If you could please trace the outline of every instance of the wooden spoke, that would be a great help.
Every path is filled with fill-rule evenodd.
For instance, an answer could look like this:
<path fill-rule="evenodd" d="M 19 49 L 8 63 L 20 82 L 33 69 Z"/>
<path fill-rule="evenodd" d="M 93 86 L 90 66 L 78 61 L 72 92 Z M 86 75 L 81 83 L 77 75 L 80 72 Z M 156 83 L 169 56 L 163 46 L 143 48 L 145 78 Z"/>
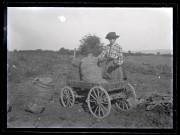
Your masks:
<path fill-rule="evenodd" d="M 96 106 L 95 104 L 93 107 L 92 105 L 92 111 L 95 106 L 96 108 Z"/>
<path fill-rule="evenodd" d="M 67 100 L 64 100 L 64 103 L 67 104 Z"/>
<path fill-rule="evenodd" d="M 110 103 L 102 101 L 101 104 L 105 106 L 109 106 L 107 105 Z"/>
<path fill-rule="evenodd" d="M 123 109 L 123 104 L 122 99 L 119 104 L 120 104 Z"/>
<path fill-rule="evenodd" d="M 100 92 L 100 97 L 103 97 L 103 93 L 104 94 L 101 90 Z"/>
<path fill-rule="evenodd" d="M 100 106 L 98 106 L 98 116 L 100 117 L 101 116 L 100 113 Z"/>
<path fill-rule="evenodd" d="M 101 106 L 100 104 L 99 108 L 100 112 L 100 116 L 103 116 L 105 114 L 102 107 Z"/>
<path fill-rule="evenodd" d="M 98 108 L 98 106 L 97 106 L 94 112 L 96 115 L 96 112 Z"/>
<path fill-rule="evenodd" d="M 125 107 L 126 105 L 126 110 L 128 110 L 128 106 L 127 103 L 128 105 L 127 101 L 124 101 Z"/>
<path fill-rule="evenodd" d="M 70 94 L 69 90 L 66 90 L 67 95 L 71 95 Z"/>
<path fill-rule="evenodd" d="M 124 102 L 122 102 L 123 109 L 124 111 Z"/>
<path fill-rule="evenodd" d="M 70 105 L 70 103 L 68 99 L 67 101 L 67 107 L 71 106 Z"/>
<path fill-rule="evenodd" d="M 106 102 L 108 103 L 104 102 L 103 102 L 100 104 L 104 104 L 108 105 L 110 103 Z"/>
<path fill-rule="evenodd" d="M 73 100 L 73 99 L 69 98 L 69 100 L 72 104 Z"/>
<path fill-rule="evenodd" d="M 67 95 L 67 91 L 65 89 L 63 92 L 64 95 Z"/>
<path fill-rule="evenodd" d="M 96 100 L 98 99 L 93 96 L 93 95 L 89 95 L 92 97 Z"/>
<path fill-rule="evenodd" d="M 99 90 L 97 88 L 98 98 L 100 97 L 99 94 Z"/>
<path fill-rule="evenodd" d="M 127 88 L 123 88 L 123 93 L 125 93 L 126 89 Z"/>
<path fill-rule="evenodd" d="M 71 103 L 69 99 L 69 107 L 73 106 L 72 105 L 72 101 Z"/>
<path fill-rule="evenodd" d="M 99 98 L 98 97 L 94 89 L 93 92 L 96 98 L 95 99 Z"/>
<path fill-rule="evenodd" d="M 67 88 L 65 91 L 66 94 L 69 94 L 69 90 Z"/>
<path fill-rule="evenodd" d="M 96 103 L 96 101 L 94 100 L 90 100 L 90 102 L 92 102 Z"/>
<path fill-rule="evenodd" d="M 132 105 L 129 101 L 128 103 L 131 108 Z"/>
<path fill-rule="evenodd" d="M 103 107 L 101 105 L 103 116 L 104 116 L 105 112 L 104 114 Z M 105 107 L 106 113 L 108 111 Z"/>
<path fill-rule="evenodd" d="M 103 109 L 107 111 L 106 112 L 108 111 L 106 107 L 105 107 L 101 104 L 102 111 Z M 104 116 L 104 112 L 103 110 L 103 114 Z"/>

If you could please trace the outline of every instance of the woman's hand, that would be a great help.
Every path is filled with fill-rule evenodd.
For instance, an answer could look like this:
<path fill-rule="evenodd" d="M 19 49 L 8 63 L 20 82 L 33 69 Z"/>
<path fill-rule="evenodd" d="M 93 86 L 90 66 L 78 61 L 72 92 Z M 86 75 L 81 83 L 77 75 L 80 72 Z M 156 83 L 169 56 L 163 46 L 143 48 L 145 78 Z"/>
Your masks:
<path fill-rule="evenodd" d="M 115 65 L 119 65 L 119 60 L 118 59 L 114 59 L 113 62 Z"/>
<path fill-rule="evenodd" d="M 103 58 L 101 56 L 99 59 L 98 57 L 98 62 L 102 62 L 103 60 Z"/>
<path fill-rule="evenodd" d="M 98 67 L 101 67 L 104 60 L 103 58 L 98 58 L 98 64 L 97 62 Z"/>

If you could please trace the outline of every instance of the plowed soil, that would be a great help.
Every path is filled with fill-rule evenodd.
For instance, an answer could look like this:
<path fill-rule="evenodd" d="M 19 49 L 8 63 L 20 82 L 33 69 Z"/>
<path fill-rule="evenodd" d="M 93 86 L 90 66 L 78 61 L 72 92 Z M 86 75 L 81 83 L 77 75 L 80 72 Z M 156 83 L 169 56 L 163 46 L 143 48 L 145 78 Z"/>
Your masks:
<path fill-rule="evenodd" d="M 54 81 L 55 87 L 53 100 L 50 103 L 46 104 L 44 112 L 37 114 L 26 112 L 23 108 L 24 103 L 28 102 L 31 98 L 32 92 L 32 85 L 31 83 L 34 77 L 27 78 L 22 80 L 18 83 L 12 81 L 8 83 L 8 102 L 12 107 L 12 111 L 8 112 L 7 123 L 7 127 L 20 128 L 30 127 L 35 128 L 46 127 L 50 128 L 82 127 L 88 127 L 101 128 L 99 127 L 108 128 L 122 128 L 126 127 L 135 128 L 172 128 L 173 126 L 172 116 L 167 111 L 160 108 L 150 111 L 146 111 L 143 105 L 137 107 L 127 112 L 123 112 L 117 109 L 113 103 L 110 114 L 105 118 L 100 120 L 94 117 L 90 113 L 85 102 L 78 102 L 71 108 L 64 108 L 59 101 L 60 93 L 61 88 L 65 85 L 65 80 L 66 76 L 65 72 L 70 63 L 69 62 L 61 64 L 55 66 L 57 66 L 53 73 L 41 74 L 37 76 L 42 77 L 51 77 Z M 127 80 L 134 88 L 137 94 L 137 98 L 144 98 L 147 94 L 147 93 L 156 91 L 162 93 L 168 93 L 172 94 L 172 79 L 164 77 L 159 78 L 158 76 L 144 74 L 138 73 L 133 73 L 127 72 L 128 80 Z M 19 68 L 18 70 L 24 70 Z"/>

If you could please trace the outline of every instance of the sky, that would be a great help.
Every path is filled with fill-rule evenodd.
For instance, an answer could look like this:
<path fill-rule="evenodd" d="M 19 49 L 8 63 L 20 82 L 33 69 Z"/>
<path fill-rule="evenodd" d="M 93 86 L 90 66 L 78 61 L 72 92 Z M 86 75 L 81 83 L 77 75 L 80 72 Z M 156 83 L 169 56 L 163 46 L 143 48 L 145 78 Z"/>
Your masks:
<path fill-rule="evenodd" d="M 38 49 L 47 50 L 52 50 L 56 51 L 63 47 L 67 49 L 71 49 L 78 48 L 80 43 L 79 41 L 87 34 L 94 34 L 100 38 L 102 43 L 105 45 L 109 43 L 105 37 L 108 32 L 116 32 L 116 34 L 120 36 L 116 42 L 121 45 L 124 51 L 148 50 L 165 49 L 172 49 L 173 45 L 172 43 L 173 29 L 173 8 L 106 8 L 83 8 L 79 7 L 75 8 L 51 7 L 8 7 L 7 14 L 7 40 L 8 50 L 12 51 L 16 49 L 17 50 L 34 50 Z"/>

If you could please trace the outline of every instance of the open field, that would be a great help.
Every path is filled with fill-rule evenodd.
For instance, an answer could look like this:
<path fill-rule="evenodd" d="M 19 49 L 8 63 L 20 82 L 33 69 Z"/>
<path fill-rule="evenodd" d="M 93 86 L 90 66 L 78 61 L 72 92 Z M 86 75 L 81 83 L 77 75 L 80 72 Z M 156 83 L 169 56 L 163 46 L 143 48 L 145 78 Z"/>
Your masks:
<path fill-rule="evenodd" d="M 124 127 L 147 128 L 172 128 L 172 117 L 166 113 L 149 111 L 145 111 L 143 107 L 137 107 L 130 111 L 126 112 L 122 112 L 116 109 L 114 105 L 113 105 L 109 116 L 106 118 L 99 121 L 92 116 L 84 107 L 84 103 L 77 103 L 72 109 L 63 108 L 59 101 L 60 92 L 61 88 L 65 85 L 66 81 L 65 81 L 70 63 L 72 59 L 72 56 L 62 55 L 57 52 L 53 52 L 49 51 L 45 52 L 27 51 L 22 51 L 20 52 L 8 52 L 8 87 L 7 91 L 8 101 L 12 106 L 12 111 L 8 113 L 7 124 L 8 122 L 8 127 L 77 127 L 115 127 L 119 128 Z M 173 94 L 173 89 L 172 85 L 173 81 L 172 76 L 172 57 L 154 56 L 127 56 L 124 60 L 128 78 L 128 82 L 132 84 L 135 89 L 138 98 L 146 96 L 147 93 L 156 91 L 162 93 L 168 93 Z M 37 114 L 30 113 L 23 110 L 22 106 L 33 97 L 31 81 L 37 77 L 50 77 L 53 79 L 55 86 L 53 102 L 47 104 L 43 113 Z"/>
<path fill-rule="evenodd" d="M 159 66 L 159 65 L 163 65 L 172 66 L 173 62 L 173 57 L 167 56 L 166 56 L 150 55 L 148 56 L 128 56 L 127 59 L 125 59 L 127 62 L 138 63 L 138 64 L 145 63 L 152 65 Z"/>

